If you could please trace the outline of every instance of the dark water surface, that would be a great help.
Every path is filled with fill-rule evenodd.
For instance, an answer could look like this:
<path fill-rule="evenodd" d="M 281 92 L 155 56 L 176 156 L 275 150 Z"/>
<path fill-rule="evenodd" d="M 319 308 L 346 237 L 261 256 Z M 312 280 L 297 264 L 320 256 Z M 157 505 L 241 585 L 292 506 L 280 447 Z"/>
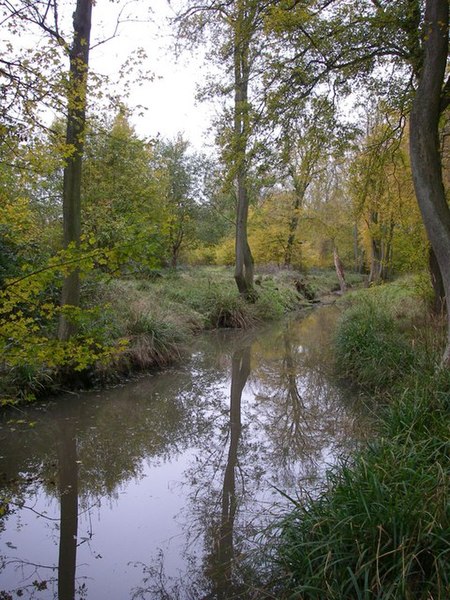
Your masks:
<path fill-rule="evenodd" d="M 319 309 L 305 317 L 249 332 L 214 332 L 198 338 L 185 365 L 105 391 L 68 395 L 20 412 L 9 413 L 0 424 L 0 496 L 8 501 L 9 512 L 0 522 L 0 599 L 25 598 L 70 600 L 85 598 L 92 600 L 253 598 L 252 593 L 242 588 L 234 567 L 252 554 L 262 536 L 258 533 L 290 504 L 283 493 L 292 497 L 314 490 L 328 466 L 360 439 L 368 422 L 351 396 L 334 384 L 329 373 L 330 336 L 337 312 L 332 307 Z"/>

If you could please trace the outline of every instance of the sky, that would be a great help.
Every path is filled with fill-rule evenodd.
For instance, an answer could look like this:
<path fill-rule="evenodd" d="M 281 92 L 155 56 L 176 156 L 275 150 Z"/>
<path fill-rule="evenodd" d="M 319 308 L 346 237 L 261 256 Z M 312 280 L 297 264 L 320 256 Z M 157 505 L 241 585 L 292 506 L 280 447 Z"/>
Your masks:
<path fill-rule="evenodd" d="M 206 67 L 199 55 L 186 52 L 177 60 L 170 46 L 173 40 L 173 32 L 165 20 L 174 13 L 166 0 L 151 0 L 152 15 L 149 15 L 148 7 L 150 3 L 139 0 L 121 4 L 112 3 L 107 0 L 98 0 L 93 8 L 92 19 L 92 48 L 90 56 L 91 69 L 110 75 L 113 81 L 119 81 L 119 86 L 125 83 L 130 94 L 128 102 L 132 112 L 131 120 L 138 134 L 151 137 L 159 135 L 165 138 L 173 138 L 180 132 L 198 150 L 212 141 L 207 132 L 212 114 L 212 108 L 195 100 L 197 86 L 205 77 Z M 144 49 L 148 57 L 143 64 L 154 74 L 153 81 L 144 81 L 141 86 L 137 83 L 126 83 L 118 78 L 118 69 L 132 52 L 136 51 L 140 46 Z M 115 38 L 105 43 L 95 47 L 97 40 L 109 37 L 113 31 L 121 6 L 125 7 L 121 18 L 132 17 L 134 21 L 121 24 Z M 146 108 L 144 116 L 139 116 L 139 111 L 132 108 L 139 103 Z"/>

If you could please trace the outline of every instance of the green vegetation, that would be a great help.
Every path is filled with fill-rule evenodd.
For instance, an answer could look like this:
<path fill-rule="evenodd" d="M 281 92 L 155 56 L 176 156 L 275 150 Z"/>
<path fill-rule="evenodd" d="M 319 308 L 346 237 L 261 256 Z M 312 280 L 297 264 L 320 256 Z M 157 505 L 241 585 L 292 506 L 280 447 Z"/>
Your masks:
<path fill-rule="evenodd" d="M 195 152 L 183 137 L 146 139 L 130 124 L 139 110 L 125 106 L 136 66 L 136 88 L 150 78 L 144 50 L 131 57 L 111 79 L 91 72 L 89 50 L 115 38 L 100 27 L 103 9 L 91 0 L 64 3 L 21 0 L 0 5 L 0 25 L 6 41 L 0 69 L 0 405 L 30 400 L 57 385 L 77 385 L 119 377 L 134 370 L 165 366 L 180 357 L 196 331 L 221 327 L 246 328 L 308 305 L 328 292 L 346 289 L 363 278 L 370 285 L 430 269 L 411 286 L 408 278 L 352 295 L 336 336 L 336 369 L 342 378 L 361 387 L 381 421 L 377 439 L 348 463 L 329 473 L 326 490 L 315 500 L 298 506 L 284 524 L 279 559 L 296 598 L 443 598 L 449 596 L 448 448 L 450 345 L 450 302 L 449 1 L 311 0 L 284 3 L 243 0 L 220 3 L 183 0 L 172 23 L 177 49 L 184 43 L 211 61 L 211 71 L 202 74 L 201 98 L 215 100 L 214 134 L 218 153 Z M 133 16 L 125 3 L 116 7 L 117 30 L 145 19 L 137 6 Z M 437 317 L 427 316 L 432 294 Z"/>
<path fill-rule="evenodd" d="M 329 471 L 324 487 L 317 497 L 297 503 L 282 524 L 281 540 L 275 558 L 281 570 L 282 597 L 305 599 L 434 599 L 447 598 L 450 593 L 450 376 L 447 368 L 435 369 L 445 338 L 442 325 L 423 321 L 424 307 L 407 279 L 393 285 L 383 286 L 349 295 L 351 305 L 344 314 L 337 336 L 337 362 L 341 375 L 361 384 L 371 393 L 371 408 L 379 417 L 377 430 L 371 441 L 354 456 Z M 415 306 L 415 327 L 405 328 L 405 307 Z M 441 341 L 431 345 L 430 339 Z"/>
<path fill-rule="evenodd" d="M 24 291 L 20 297 L 35 300 L 34 308 L 25 315 L 24 309 L 17 306 L 15 297 L 11 296 L 11 306 L 34 332 L 34 336 L 26 336 L 27 329 L 18 328 L 16 319 L 12 321 L 9 331 L 10 344 L 4 347 L 0 389 L 3 403 L 29 400 L 64 383 L 76 385 L 89 385 L 95 382 L 115 380 L 135 370 L 163 367 L 181 358 L 192 336 L 201 330 L 225 327 L 247 328 L 263 321 L 278 319 L 288 312 L 310 306 L 311 294 L 306 295 L 294 285 L 303 277 L 294 271 L 261 272 L 258 276 L 258 299 L 251 305 L 238 294 L 234 284 L 231 269 L 224 267 L 197 267 L 189 269 L 153 271 L 145 278 L 106 278 L 87 273 L 82 288 L 84 305 L 71 318 L 77 321 L 77 333 L 69 343 L 57 340 L 52 331 L 58 312 L 57 307 L 49 302 L 41 306 L 39 300 L 54 282 L 52 271 L 47 271 L 44 279 L 24 281 Z M 315 286 L 324 293 L 336 287 L 337 279 L 335 273 L 326 271 L 314 275 Z M 12 312 L 4 305 L 5 316 Z"/>
<path fill-rule="evenodd" d="M 349 300 L 350 306 L 344 314 L 336 335 L 336 367 L 340 376 L 351 380 L 370 392 L 385 391 L 395 386 L 402 388 L 404 376 L 425 369 L 426 365 L 422 359 L 422 349 L 413 346 L 418 331 L 410 327 L 413 318 L 419 319 L 425 312 L 424 302 L 417 291 L 412 293 L 407 278 L 391 284 L 378 287 L 351 295 Z"/>

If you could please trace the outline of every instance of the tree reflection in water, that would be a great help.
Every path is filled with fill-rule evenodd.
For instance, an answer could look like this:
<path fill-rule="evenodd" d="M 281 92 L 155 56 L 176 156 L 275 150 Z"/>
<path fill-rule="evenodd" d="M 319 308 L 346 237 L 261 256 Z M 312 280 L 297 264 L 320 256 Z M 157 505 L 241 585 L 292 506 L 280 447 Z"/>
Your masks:
<path fill-rule="evenodd" d="M 264 358 L 266 350 L 264 344 L 258 341 L 253 349 L 255 356 L 255 368 L 252 374 L 253 387 L 256 400 L 252 417 L 264 431 L 270 457 L 276 473 L 273 484 L 282 489 L 290 489 L 293 480 L 298 482 L 297 490 L 305 489 L 309 495 L 313 493 L 315 484 L 321 481 L 328 466 L 335 461 L 339 455 L 347 453 L 352 442 L 364 435 L 364 423 L 353 396 L 336 385 L 330 376 L 330 365 L 332 361 L 330 354 L 330 337 L 335 317 L 331 311 L 317 310 L 301 322 L 301 328 L 294 322 L 288 322 L 279 334 L 276 346 L 283 349 L 283 353 L 272 353 L 269 360 Z"/>
<path fill-rule="evenodd" d="M 75 596 L 75 582 L 78 529 L 78 472 L 76 434 L 74 424 L 70 421 L 62 421 L 61 426 L 61 434 L 58 443 L 59 483 L 60 507 L 60 535 L 58 569 L 58 600 L 73 600 Z"/>
<path fill-rule="evenodd" d="M 286 495 L 294 496 L 303 489 L 312 494 L 327 465 L 359 437 L 362 419 L 344 393 L 330 383 L 327 354 L 334 318 L 330 311 L 317 310 L 304 319 L 248 332 L 216 332 L 201 338 L 187 366 L 109 391 L 59 401 L 45 409 L 36 407 L 27 411 L 27 420 L 35 421 L 32 430 L 26 424 L 11 426 L 5 421 L 0 428 L 0 474 L 4 474 L 0 492 L 17 512 L 0 520 L 12 537 L 26 519 L 26 511 L 37 511 L 48 525 L 45 534 L 53 542 L 42 552 L 19 541 L 17 548 L 5 545 L 0 566 L 0 580 L 14 582 L 14 600 L 20 588 L 25 598 L 69 600 L 96 597 L 109 585 L 121 584 L 134 599 L 157 600 L 247 600 L 264 596 L 255 592 L 254 582 L 258 580 L 258 537 L 261 531 L 287 508 Z M 133 493 L 140 494 L 139 511 L 134 512 L 128 494 L 121 494 L 134 481 Z M 130 546 L 112 530 L 127 532 L 125 522 L 133 525 L 135 534 Z M 175 505 L 165 507 L 155 490 L 157 478 L 166 498 Z M 178 536 L 172 547 L 160 547 L 157 539 L 167 540 L 170 535 Z M 115 559 L 123 565 L 111 584 Z M 166 492 L 173 473 L 175 494 Z M 161 527 L 161 537 L 153 536 L 154 528 Z M 178 471 L 170 470 L 181 456 Z M 32 539 L 40 543 L 40 531 Z M 48 587 L 39 591 L 34 583 Z M 52 551 L 59 544 L 59 556 Z M 0 531 L 1 541 L 9 539 Z M 103 542 L 97 537 L 100 528 Z"/>
<path fill-rule="evenodd" d="M 241 407 L 242 393 L 250 372 L 250 357 L 251 347 L 247 346 L 241 350 L 237 350 L 232 356 L 232 373 L 230 399 L 229 443 L 228 456 L 225 469 L 222 492 L 222 503 L 221 520 L 214 543 L 215 551 L 210 559 L 209 574 L 213 584 L 213 597 L 220 599 L 230 598 L 233 586 L 232 565 L 234 557 L 233 536 L 234 523 L 237 506 L 236 487 L 236 470 L 238 459 L 238 449 L 241 432 Z"/>
<path fill-rule="evenodd" d="M 18 531 L 22 530 L 27 511 L 33 513 L 37 521 L 46 522 L 46 535 L 59 550 L 56 563 L 48 547 L 41 553 L 36 538 L 31 538 L 33 546 L 15 547 L 7 542 L 0 557 L 0 599 L 13 597 L 67 600 L 89 598 L 89 582 L 85 575 L 76 574 L 77 552 L 81 545 L 90 545 L 96 533 L 92 531 L 92 510 L 99 511 L 102 500 L 118 500 L 118 486 L 139 477 L 145 460 L 162 461 L 191 444 L 197 422 L 193 426 L 191 399 L 199 394 L 190 389 L 192 379 L 186 374 L 178 378 L 178 391 L 171 395 L 160 394 L 158 385 L 147 387 L 140 384 L 129 384 L 134 402 L 123 402 L 121 388 L 107 392 L 109 401 L 98 401 L 93 394 L 59 400 L 55 405 L 35 407 L 27 412 L 28 421 L 5 418 L 0 429 L 1 446 L 0 467 L 0 497 L 8 503 L 9 511 L 0 521 L 1 528 L 13 532 L 14 526 L 7 529 L 8 521 L 14 520 Z M 94 560 L 102 556 L 89 547 L 88 555 Z M 89 529 L 80 531 L 79 515 Z M 18 582 L 4 590 L 6 580 Z M 163 386 L 164 376 L 157 381 Z"/>
<path fill-rule="evenodd" d="M 165 576 L 163 554 L 144 568 L 144 585 L 135 591 L 135 599 L 206 600 L 272 598 L 260 576 L 266 557 L 257 545 L 262 531 L 284 512 L 289 502 L 284 494 L 297 497 L 303 493 L 312 494 L 323 478 L 326 468 L 363 436 L 367 419 L 362 419 L 354 399 L 330 382 L 330 359 L 328 352 L 335 314 L 317 311 L 300 322 L 292 321 L 278 328 L 275 339 L 273 329 L 269 328 L 253 339 L 232 340 L 233 351 L 225 349 L 216 360 L 230 365 L 231 377 L 229 408 L 224 406 L 226 395 L 222 389 L 222 404 L 218 400 L 218 387 L 208 390 L 207 381 L 203 392 L 204 402 L 212 407 L 209 417 L 216 427 L 215 437 L 201 437 L 195 461 L 185 473 L 188 500 L 183 516 L 186 538 L 185 559 L 190 568 L 180 578 Z"/>

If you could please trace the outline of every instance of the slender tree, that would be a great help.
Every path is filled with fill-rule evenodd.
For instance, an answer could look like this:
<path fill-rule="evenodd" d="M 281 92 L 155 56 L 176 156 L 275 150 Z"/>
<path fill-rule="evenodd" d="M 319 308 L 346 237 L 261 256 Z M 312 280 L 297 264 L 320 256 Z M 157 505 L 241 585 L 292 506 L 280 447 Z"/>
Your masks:
<path fill-rule="evenodd" d="M 81 233 L 81 188 L 82 164 L 86 124 L 87 82 L 89 59 L 89 49 L 91 25 L 92 0 L 78 0 L 73 17 L 73 29 L 74 33 L 73 42 L 69 52 L 70 62 L 69 81 L 67 95 L 68 102 L 66 136 L 67 156 L 64 170 L 63 201 L 64 246 L 79 245 Z M 79 270 L 75 269 L 68 273 L 64 280 L 61 299 L 61 306 L 79 306 L 80 296 Z M 74 326 L 63 312 L 60 321 L 58 335 L 61 340 L 67 340 L 74 331 Z"/>
<path fill-rule="evenodd" d="M 250 302 L 256 298 L 254 284 L 254 263 L 248 239 L 248 215 L 251 192 L 250 175 L 255 156 L 253 140 L 255 132 L 255 96 L 261 85 L 262 71 L 260 67 L 264 34 L 263 26 L 265 17 L 271 3 L 262 3 L 255 0 L 234 0 L 224 3 L 213 0 L 204 4 L 194 4 L 186 9 L 180 17 L 181 33 L 189 40 L 197 40 L 201 34 L 210 38 L 211 55 L 219 66 L 224 76 L 220 82 L 215 82 L 207 92 L 231 101 L 231 108 L 224 108 L 223 118 L 218 137 L 225 166 L 225 181 L 233 185 L 236 201 L 235 258 L 235 280 L 240 294 Z"/>
<path fill-rule="evenodd" d="M 232 153 L 231 158 L 233 169 L 235 173 L 236 197 L 236 226 L 235 249 L 236 255 L 234 276 L 240 294 L 250 300 L 256 296 L 253 284 L 254 272 L 254 261 L 248 241 L 248 219 L 249 197 L 248 175 L 249 163 L 249 140 L 251 133 L 249 94 L 249 87 L 252 64 L 251 56 L 252 50 L 252 38 L 256 31 L 256 21 L 258 13 L 258 6 L 254 1 L 238 0 L 235 4 L 235 11 L 230 23 L 232 31 L 232 38 L 234 78 L 234 103 L 233 110 L 234 132 L 231 145 Z"/>

